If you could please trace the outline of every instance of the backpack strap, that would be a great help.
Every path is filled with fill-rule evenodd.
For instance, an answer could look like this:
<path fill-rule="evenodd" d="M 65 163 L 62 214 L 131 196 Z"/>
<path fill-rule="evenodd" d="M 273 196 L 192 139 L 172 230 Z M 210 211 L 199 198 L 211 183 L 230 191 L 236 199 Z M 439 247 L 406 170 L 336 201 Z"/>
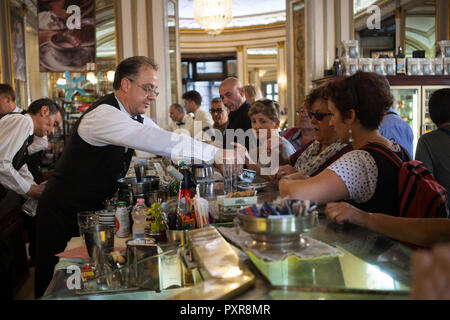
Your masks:
<path fill-rule="evenodd" d="M 373 150 L 378 152 L 385 156 L 387 158 L 399 168 L 403 165 L 403 160 L 397 155 L 392 151 L 383 145 L 378 143 L 370 143 L 360 148 L 362 150 Z"/>

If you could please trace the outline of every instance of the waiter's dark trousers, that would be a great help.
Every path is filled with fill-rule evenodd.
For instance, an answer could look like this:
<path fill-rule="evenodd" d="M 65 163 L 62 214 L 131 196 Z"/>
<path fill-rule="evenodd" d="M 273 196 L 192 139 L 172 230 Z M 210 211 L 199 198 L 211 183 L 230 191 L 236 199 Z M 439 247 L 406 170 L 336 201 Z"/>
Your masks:
<path fill-rule="evenodd" d="M 54 199 L 48 200 L 45 190 L 39 202 L 36 216 L 37 220 L 36 229 L 36 259 L 35 282 L 35 299 L 39 298 L 43 296 L 53 276 L 55 266 L 59 259 L 54 255 L 63 252 L 68 242 L 77 231 L 76 213 L 69 210 L 65 210 L 56 203 Z"/>
<path fill-rule="evenodd" d="M 0 284 L 1 282 L 0 289 L 0 300 L 12 300 L 12 289 L 13 285 L 12 284 L 13 262 L 13 256 L 11 251 L 2 235 L 0 233 Z"/>

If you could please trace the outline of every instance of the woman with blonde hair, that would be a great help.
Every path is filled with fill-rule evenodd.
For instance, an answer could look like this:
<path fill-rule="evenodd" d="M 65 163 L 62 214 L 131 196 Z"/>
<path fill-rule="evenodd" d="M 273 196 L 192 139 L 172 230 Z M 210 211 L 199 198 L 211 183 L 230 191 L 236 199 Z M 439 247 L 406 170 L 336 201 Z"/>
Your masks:
<path fill-rule="evenodd" d="M 279 135 L 280 115 L 280 105 L 275 101 L 266 99 L 255 101 L 252 105 L 248 114 L 251 120 L 253 132 L 258 144 L 256 148 L 250 149 L 250 156 L 254 162 L 247 164 L 249 168 L 256 171 L 259 175 L 262 166 L 275 165 L 274 163 L 268 163 L 263 165 L 261 162 L 261 154 L 265 154 L 272 158 L 272 152 L 278 152 L 278 163 L 282 162 L 289 158 L 295 151 L 295 149 L 289 141 Z M 278 169 L 278 164 L 277 164 L 275 169 L 275 173 Z"/>
<path fill-rule="evenodd" d="M 252 104 L 256 101 L 262 99 L 263 97 L 260 89 L 255 87 L 253 84 L 249 84 L 249 85 L 244 86 L 244 90 L 245 96 L 246 101 Z"/>

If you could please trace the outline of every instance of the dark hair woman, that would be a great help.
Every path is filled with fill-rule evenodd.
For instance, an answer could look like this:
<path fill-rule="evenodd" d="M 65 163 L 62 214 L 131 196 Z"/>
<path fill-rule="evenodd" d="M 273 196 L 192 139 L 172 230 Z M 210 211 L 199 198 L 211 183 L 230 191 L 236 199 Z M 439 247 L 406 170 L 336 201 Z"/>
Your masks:
<path fill-rule="evenodd" d="M 378 128 L 386 112 L 392 104 L 392 97 L 381 79 L 374 73 L 357 72 L 354 76 L 346 77 L 341 77 L 329 82 L 326 86 L 325 96 L 328 100 L 328 109 L 331 114 L 330 124 L 335 130 L 341 142 L 352 144 L 354 150 L 345 154 L 321 173 L 309 179 L 290 181 L 282 178 L 279 187 L 282 197 L 287 195 L 292 198 L 307 199 L 315 201 L 321 204 L 341 200 L 349 200 L 357 207 L 368 212 L 378 212 L 393 215 L 398 215 L 398 197 L 397 193 L 398 179 L 398 168 L 393 166 L 383 155 L 376 151 L 360 149 L 370 144 L 374 144 L 396 154 L 405 161 L 409 160 L 408 154 L 401 146 L 386 139 L 379 134 Z"/>

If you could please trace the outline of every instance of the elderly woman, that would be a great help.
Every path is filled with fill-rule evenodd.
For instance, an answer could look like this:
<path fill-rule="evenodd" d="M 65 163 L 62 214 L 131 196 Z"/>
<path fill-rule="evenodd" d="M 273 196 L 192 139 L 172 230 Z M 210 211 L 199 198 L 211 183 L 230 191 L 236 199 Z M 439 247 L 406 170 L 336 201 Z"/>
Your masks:
<path fill-rule="evenodd" d="M 398 168 L 393 166 L 390 161 L 377 151 L 373 150 L 365 150 L 361 148 L 372 143 L 397 155 L 404 161 L 408 161 L 409 157 L 406 151 L 397 144 L 390 141 L 380 135 L 378 129 L 384 115 L 392 104 L 392 97 L 379 77 L 373 73 L 358 72 L 350 77 L 341 77 L 327 83 L 325 94 L 328 100 L 328 109 L 331 114 L 330 125 L 334 128 L 342 142 L 346 142 L 352 145 L 354 150 L 347 153 L 337 160 L 326 169 L 317 175 L 305 180 L 293 180 L 281 179 L 279 186 L 281 195 L 299 199 L 309 199 L 321 204 L 343 200 L 350 200 L 355 206 L 364 211 L 398 215 Z"/>
<path fill-rule="evenodd" d="M 278 163 L 284 159 L 289 158 L 295 151 L 294 147 L 284 138 L 279 135 L 278 131 L 280 123 L 280 108 L 277 102 L 268 99 L 255 101 L 249 111 L 253 132 L 255 137 L 258 142 L 258 146 L 250 150 L 250 157 L 254 160 L 246 165 L 251 169 L 254 170 L 259 174 L 261 174 L 260 167 L 276 166 L 276 170 L 278 167 Z M 273 163 L 261 163 L 261 155 L 267 155 L 272 160 L 272 154 L 275 150 L 278 153 L 277 164 Z"/>
<path fill-rule="evenodd" d="M 321 172 L 345 153 L 352 150 L 352 146 L 338 141 L 338 137 L 333 127 L 330 126 L 329 122 L 331 114 L 328 110 L 327 102 L 324 96 L 324 87 L 320 87 L 313 90 L 305 99 L 305 106 L 309 111 L 309 115 L 311 119 L 311 123 L 314 130 L 314 136 L 315 140 L 311 141 L 290 157 L 290 164 L 281 166 L 275 178 L 279 179 L 287 175 L 289 179 L 302 179 L 314 176 Z"/>

